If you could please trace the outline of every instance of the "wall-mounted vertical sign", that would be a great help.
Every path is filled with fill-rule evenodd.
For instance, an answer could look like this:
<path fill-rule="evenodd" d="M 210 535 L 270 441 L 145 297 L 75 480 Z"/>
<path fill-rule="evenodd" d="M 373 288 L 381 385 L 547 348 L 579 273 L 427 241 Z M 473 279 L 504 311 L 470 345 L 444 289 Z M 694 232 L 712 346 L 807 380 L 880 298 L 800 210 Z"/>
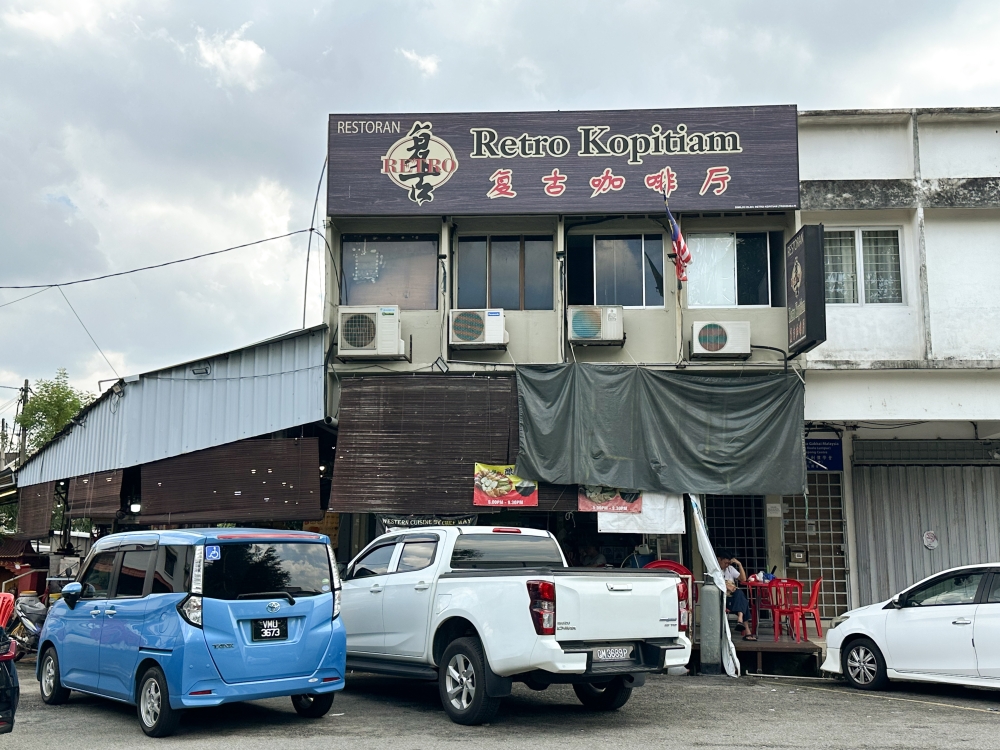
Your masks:
<path fill-rule="evenodd" d="M 788 354 L 790 358 L 811 350 L 826 340 L 823 234 L 823 224 L 803 226 L 786 244 L 785 256 L 786 298 L 788 321 Z"/>

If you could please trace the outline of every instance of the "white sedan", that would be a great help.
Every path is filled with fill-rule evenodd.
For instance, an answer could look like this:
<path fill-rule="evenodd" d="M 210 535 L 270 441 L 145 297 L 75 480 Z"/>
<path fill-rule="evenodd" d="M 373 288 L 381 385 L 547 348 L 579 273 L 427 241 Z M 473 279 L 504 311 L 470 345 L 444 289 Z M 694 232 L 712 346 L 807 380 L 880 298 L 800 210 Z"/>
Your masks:
<path fill-rule="evenodd" d="M 843 675 L 853 687 L 868 690 L 884 689 L 890 680 L 924 681 L 976 686 L 1000 687 L 1000 563 L 959 567 L 938 573 L 908 588 L 890 600 L 852 610 L 834 619 L 827 638 L 827 656 L 821 670 Z"/>

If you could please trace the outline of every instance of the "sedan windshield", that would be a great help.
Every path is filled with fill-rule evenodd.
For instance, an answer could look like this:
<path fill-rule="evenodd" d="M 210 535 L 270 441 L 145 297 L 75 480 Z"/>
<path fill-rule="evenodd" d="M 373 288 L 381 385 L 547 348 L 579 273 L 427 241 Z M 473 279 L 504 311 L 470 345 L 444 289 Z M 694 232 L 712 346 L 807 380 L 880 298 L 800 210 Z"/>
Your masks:
<path fill-rule="evenodd" d="M 327 550 L 325 544 L 309 543 L 240 543 L 219 545 L 218 554 L 206 554 L 204 568 L 204 596 L 211 598 L 229 600 L 261 596 L 283 592 L 295 597 L 319 595 L 331 591 L 331 572 Z"/>

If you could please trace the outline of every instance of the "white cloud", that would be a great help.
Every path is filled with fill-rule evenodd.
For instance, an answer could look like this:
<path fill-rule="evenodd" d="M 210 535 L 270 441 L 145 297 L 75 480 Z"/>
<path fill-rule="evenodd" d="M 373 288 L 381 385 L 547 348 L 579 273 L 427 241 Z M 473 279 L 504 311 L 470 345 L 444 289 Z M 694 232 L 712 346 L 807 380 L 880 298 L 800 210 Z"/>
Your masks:
<path fill-rule="evenodd" d="M 262 68 L 265 57 L 265 50 L 254 41 L 243 38 L 244 33 L 250 25 L 249 21 L 231 34 L 217 33 L 208 38 L 200 27 L 196 41 L 201 65 L 215 73 L 217 83 L 220 87 L 241 86 L 251 92 L 256 90 L 262 82 L 261 78 Z"/>
<path fill-rule="evenodd" d="M 128 0 L 34 0 L 29 3 L 23 3 L 20 8 L 7 10 L 1 17 L 6 26 L 51 41 L 60 41 L 81 30 L 90 33 L 95 33 L 104 21 L 115 18 L 116 11 L 128 4 Z"/>
<path fill-rule="evenodd" d="M 397 49 L 397 52 L 402 55 L 420 71 L 423 76 L 427 77 L 435 75 L 438 71 L 439 67 L 440 58 L 435 55 L 422 56 L 413 50 L 401 49 Z"/>

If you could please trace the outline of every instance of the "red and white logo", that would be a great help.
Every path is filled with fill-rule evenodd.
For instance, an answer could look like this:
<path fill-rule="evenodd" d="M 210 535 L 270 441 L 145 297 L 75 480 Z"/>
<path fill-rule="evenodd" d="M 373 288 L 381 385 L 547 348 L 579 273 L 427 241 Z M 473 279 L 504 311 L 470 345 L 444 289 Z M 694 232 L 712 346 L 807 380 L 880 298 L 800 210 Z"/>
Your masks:
<path fill-rule="evenodd" d="M 432 122 L 422 122 L 416 121 L 407 135 L 395 142 L 381 159 L 382 163 L 381 172 L 389 177 L 398 186 L 407 190 L 409 199 L 420 205 L 425 202 L 433 201 L 435 190 L 448 181 L 458 168 L 458 162 L 455 152 L 447 142 L 432 133 Z"/>

